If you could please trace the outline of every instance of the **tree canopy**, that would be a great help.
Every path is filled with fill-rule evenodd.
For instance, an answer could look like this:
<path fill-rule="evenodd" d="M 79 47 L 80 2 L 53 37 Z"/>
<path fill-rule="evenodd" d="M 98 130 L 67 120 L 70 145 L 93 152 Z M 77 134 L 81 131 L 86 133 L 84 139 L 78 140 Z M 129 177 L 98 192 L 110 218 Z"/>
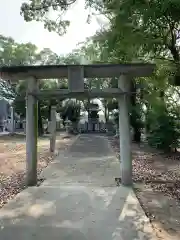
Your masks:
<path fill-rule="evenodd" d="M 180 3 L 178 0 L 154 0 L 150 1 L 146 0 L 141 1 L 125 0 L 86 0 L 85 3 L 86 8 L 90 8 L 92 14 L 98 13 L 108 21 L 98 30 L 94 36 L 88 38 L 69 54 L 65 56 L 60 56 L 49 49 L 38 50 L 36 46 L 30 43 L 24 44 L 18 44 L 11 38 L 0 36 L 1 50 L 0 48 L 1 60 L 1 65 L 42 64 L 67 64 L 90 63 L 99 63 L 103 62 L 110 63 L 143 62 L 152 62 L 156 63 L 157 68 L 152 76 L 134 79 L 131 80 L 131 90 L 133 93 L 130 98 L 130 120 L 134 134 L 133 138 L 136 142 L 140 142 L 142 132 L 146 132 L 148 143 L 160 148 L 169 149 L 176 148 L 179 144 L 179 88 L 174 85 L 179 85 L 180 81 L 179 67 L 180 59 L 179 38 L 180 40 L 180 15 L 179 17 Z M 64 15 L 70 8 L 76 4 L 76 0 L 30 0 L 21 5 L 21 14 L 26 21 L 39 21 L 44 23 L 44 27 L 50 31 L 56 32 L 60 35 L 65 34 L 70 22 L 66 19 Z M 49 114 L 51 104 L 57 104 L 59 111 L 63 112 L 62 117 L 66 116 L 71 112 L 70 118 L 76 115 L 77 120 L 79 117 L 79 102 L 73 111 L 75 102 L 69 101 L 69 111 L 62 103 L 63 98 L 61 101 L 53 100 L 40 102 L 42 116 L 47 117 Z M 1 95 L 7 98 L 15 98 L 20 93 L 20 89 L 24 92 L 26 87 L 22 81 L 16 86 L 1 80 Z M 85 88 L 89 89 L 96 88 L 117 87 L 118 78 L 101 79 L 93 78 L 85 81 Z M 117 111 L 118 103 L 116 98 L 110 99 L 101 99 L 103 106 L 105 117 L 108 122 L 110 115 L 115 114 L 114 118 L 117 125 Z M 57 79 L 54 81 L 41 81 L 40 87 L 44 89 L 51 88 L 67 88 L 67 79 Z M 83 107 L 88 111 L 88 107 L 91 99 L 83 100 Z M 168 141 L 164 140 L 168 133 L 169 135 Z M 165 119 L 162 125 L 162 119 Z"/>

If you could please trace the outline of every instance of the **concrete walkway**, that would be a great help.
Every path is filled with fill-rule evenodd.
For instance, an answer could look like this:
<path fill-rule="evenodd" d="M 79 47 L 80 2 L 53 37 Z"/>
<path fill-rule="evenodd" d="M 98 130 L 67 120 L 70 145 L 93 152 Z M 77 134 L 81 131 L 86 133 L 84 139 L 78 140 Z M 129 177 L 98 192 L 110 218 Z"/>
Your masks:
<path fill-rule="evenodd" d="M 0 222 L 1 226 L 0 235 L 0 239 L 5 240 L 10 240 L 14 239 L 23 240 L 115 240 L 151 240 L 156 238 L 152 230 L 151 226 L 133 192 L 130 188 L 120 187 L 116 187 L 114 177 L 119 176 L 119 164 L 114 155 L 105 137 L 96 135 L 81 135 L 65 153 L 61 153 L 56 160 L 45 169 L 42 176 L 46 179 L 40 187 L 35 187 L 29 188 L 17 195 L 17 197 L 0 210 Z"/>

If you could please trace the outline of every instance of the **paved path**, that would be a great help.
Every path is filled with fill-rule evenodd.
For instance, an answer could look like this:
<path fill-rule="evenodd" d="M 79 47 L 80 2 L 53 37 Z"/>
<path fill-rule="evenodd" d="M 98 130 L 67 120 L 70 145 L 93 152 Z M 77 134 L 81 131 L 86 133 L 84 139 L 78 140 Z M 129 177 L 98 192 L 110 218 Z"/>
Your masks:
<path fill-rule="evenodd" d="M 0 220 L 1 226 L 0 235 L 0 239 L 7 240 L 17 239 L 20 240 L 109 240 L 155 240 L 152 229 L 133 192 L 130 188 L 120 187 L 116 187 L 114 177 L 119 175 L 119 164 L 115 157 L 105 137 L 94 135 L 81 135 L 70 148 L 67 152 L 61 153 L 55 161 L 47 167 L 43 174 L 46 179 L 40 187 L 35 187 L 29 188 L 17 195 L 16 198 L 0 210 Z"/>

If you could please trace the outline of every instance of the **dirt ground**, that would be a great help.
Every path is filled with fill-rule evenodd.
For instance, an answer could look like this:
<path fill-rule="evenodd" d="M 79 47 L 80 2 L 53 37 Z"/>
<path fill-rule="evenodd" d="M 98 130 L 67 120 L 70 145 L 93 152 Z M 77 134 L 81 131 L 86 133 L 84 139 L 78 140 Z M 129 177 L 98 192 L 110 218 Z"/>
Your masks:
<path fill-rule="evenodd" d="M 25 172 L 26 166 L 25 162 L 26 156 L 26 150 L 25 135 L 21 134 L 15 134 L 12 136 L 8 135 L 0 136 L 0 207 L 2 207 L 8 200 L 12 198 L 25 187 Z M 52 161 L 56 154 L 51 154 L 49 151 L 49 137 L 45 136 L 38 139 L 38 174 Z M 69 146 L 72 142 L 75 136 L 68 136 L 62 132 L 61 134 L 57 134 L 56 147 L 56 152 L 63 150 Z"/>
<path fill-rule="evenodd" d="M 155 150 L 150 148 L 144 144 L 144 145 L 139 146 L 135 144 L 132 144 L 133 160 L 133 174 L 134 186 L 135 192 L 142 206 L 150 220 L 156 232 L 159 239 L 172 240 L 180 240 L 180 155 L 179 153 L 168 155 L 163 154 Z M 119 140 L 111 136 L 109 139 L 112 146 L 115 150 L 117 154 L 117 157 L 119 157 Z"/>

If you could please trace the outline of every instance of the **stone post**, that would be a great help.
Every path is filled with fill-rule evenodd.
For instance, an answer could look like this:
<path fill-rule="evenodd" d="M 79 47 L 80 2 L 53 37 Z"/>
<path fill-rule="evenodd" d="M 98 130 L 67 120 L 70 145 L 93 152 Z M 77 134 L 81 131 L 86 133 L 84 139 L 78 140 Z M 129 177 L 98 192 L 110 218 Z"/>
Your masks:
<path fill-rule="evenodd" d="M 51 109 L 51 115 L 50 130 L 50 152 L 55 152 L 56 135 L 56 106 L 52 106 Z"/>
<path fill-rule="evenodd" d="M 37 149 L 38 121 L 38 111 L 37 100 L 33 95 L 29 94 L 28 93 L 28 92 L 32 92 L 36 90 L 38 86 L 37 82 L 39 82 L 34 77 L 30 77 L 27 81 L 28 86 L 26 100 L 26 182 L 27 186 L 33 186 L 37 184 Z"/>
<path fill-rule="evenodd" d="M 11 133 L 14 133 L 15 131 L 15 126 L 14 113 L 14 108 L 11 106 L 10 110 L 11 108 Z"/>
<path fill-rule="evenodd" d="M 129 110 L 129 102 L 128 95 L 120 95 L 119 100 L 119 121 L 120 149 L 120 157 L 121 165 L 120 163 L 121 177 L 121 181 L 123 185 L 132 185 L 132 165 L 131 146 L 130 129 Z M 128 92 L 129 92 L 129 88 L 130 82 L 127 76 L 123 75 L 119 78 L 118 83 L 118 87 L 122 89 L 123 91 Z"/>
<path fill-rule="evenodd" d="M 115 128 L 116 132 L 115 137 L 119 138 L 120 132 L 119 126 L 116 124 Z"/>
<path fill-rule="evenodd" d="M 22 120 L 23 128 L 25 135 L 26 133 L 26 120 L 24 120 L 26 119 Z M 27 112 L 27 109 L 26 110 Z"/>

